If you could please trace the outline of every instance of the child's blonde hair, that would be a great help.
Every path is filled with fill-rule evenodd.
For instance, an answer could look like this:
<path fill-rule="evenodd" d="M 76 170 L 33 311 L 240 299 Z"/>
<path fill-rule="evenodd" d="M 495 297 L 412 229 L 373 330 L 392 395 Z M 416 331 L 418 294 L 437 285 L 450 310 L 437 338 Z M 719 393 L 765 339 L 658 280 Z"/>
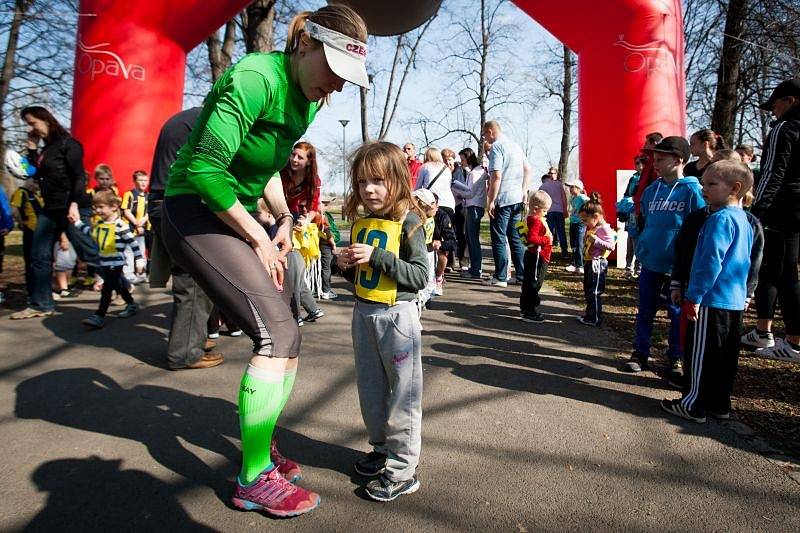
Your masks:
<path fill-rule="evenodd" d="M 345 218 L 352 222 L 360 217 L 359 208 L 366 209 L 359 193 L 359 179 L 366 179 L 377 176 L 384 178 L 387 190 L 386 204 L 388 208 L 387 214 L 391 220 L 399 221 L 407 212 L 415 212 L 423 221 L 426 217 L 412 196 L 410 186 L 410 175 L 406 158 L 401 149 L 392 143 L 381 141 L 367 142 L 357 149 L 352 156 L 351 165 L 351 185 L 352 191 L 345 202 L 344 211 Z"/>
<path fill-rule="evenodd" d="M 112 207 L 117 208 L 121 205 L 121 200 L 113 191 L 109 190 L 102 190 L 95 193 L 92 197 L 92 206 L 103 205 L 107 205 Z"/>
<path fill-rule="evenodd" d="M 552 199 L 546 191 L 538 190 L 530 196 L 529 203 L 529 207 L 531 211 L 535 209 L 542 209 L 549 210 L 552 204 Z"/>
<path fill-rule="evenodd" d="M 95 167 L 94 172 L 95 178 L 99 174 L 105 175 L 109 177 L 114 181 L 113 173 L 112 169 L 109 165 L 101 163 Z"/>
<path fill-rule="evenodd" d="M 720 161 L 726 161 L 743 162 L 740 154 L 734 150 L 725 148 L 727 149 L 721 149 L 716 151 L 713 156 L 711 160 L 712 163 Z"/>
<path fill-rule="evenodd" d="M 750 168 L 745 164 L 740 161 L 719 161 L 713 163 L 706 168 L 704 175 L 714 174 L 728 185 L 732 185 L 737 182 L 741 182 L 741 187 L 738 194 L 738 198 L 743 198 L 747 192 L 751 190 L 754 182 L 753 174 Z"/>

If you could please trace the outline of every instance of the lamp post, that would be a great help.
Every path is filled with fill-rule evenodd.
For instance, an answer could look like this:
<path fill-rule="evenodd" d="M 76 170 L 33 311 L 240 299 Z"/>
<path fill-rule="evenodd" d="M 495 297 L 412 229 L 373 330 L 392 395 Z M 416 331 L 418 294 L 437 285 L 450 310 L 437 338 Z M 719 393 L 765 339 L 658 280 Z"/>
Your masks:
<path fill-rule="evenodd" d="M 343 203 L 346 198 L 347 191 L 346 150 L 346 127 L 350 120 L 340 119 L 339 121 L 343 128 L 342 133 L 342 168 L 343 190 L 342 197 Z M 342 217 L 344 220 L 344 209 L 342 209 Z"/>

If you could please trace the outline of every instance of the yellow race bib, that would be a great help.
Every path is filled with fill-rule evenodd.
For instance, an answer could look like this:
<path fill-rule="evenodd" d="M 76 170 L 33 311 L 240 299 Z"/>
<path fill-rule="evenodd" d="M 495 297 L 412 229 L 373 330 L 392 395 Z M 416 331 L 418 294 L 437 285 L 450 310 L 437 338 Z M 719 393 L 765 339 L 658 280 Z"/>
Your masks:
<path fill-rule="evenodd" d="M 524 219 L 515 224 L 515 228 L 520 238 L 523 245 L 527 245 L 527 237 L 529 229 L 527 223 L 528 222 Z"/>
<path fill-rule="evenodd" d="M 402 221 L 396 221 L 374 218 L 362 218 L 354 223 L 351 230 L 351 242 L 367 244 L 399 256 L 400 240 L 402 228 Z M 361 264 L 356 267 L 355 284 L 355 292 L 358 297 L 368 301 L 392 305 L 396 302 L 397 290 L 397 282 L 380 271 L 372 268 L 369 264 Z"/>
<path fill-rule="evenodd" d="M 107 257 L 117 254 L 116 243 L 116 222 L 109 223 L 107 222 L 100 222 L 92 229 L 92 236 L 97 243 L 99 248 L 99 255 Z"/>
<path fill-rule="evenodd" d="M 433 238 L 435 227 L 435 220 L 432 216 L 424 221 L 423 227 L 425 234 L 425 241 L 428 245 L 433 242 Z"/>

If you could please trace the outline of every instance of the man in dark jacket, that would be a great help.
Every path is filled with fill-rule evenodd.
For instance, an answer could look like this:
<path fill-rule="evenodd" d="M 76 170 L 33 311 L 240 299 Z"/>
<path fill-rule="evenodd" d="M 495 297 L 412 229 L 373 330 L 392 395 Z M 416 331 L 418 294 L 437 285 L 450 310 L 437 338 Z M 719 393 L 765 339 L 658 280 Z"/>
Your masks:
<path fill-rule="evenodd" d="M 764 357 L 800 362 L 800 281 L 798 277 L 798 266 L 800 239 L 800 77 L 781 82 L 760 108 L 771 112 L 776 118 L 767 137 L 762 158 L 761 177 L 755 188 L 755 199 L 751 212 L 761 220 L 765 235 L 765 247 L 756 295 L 756 303 L 758 320 L 756 329 L 742 337 L 742 343 L 757 348 L 756 353 Z M 786 339 L 775 339 L 771 332 L 776 300 L 779 300 L 785 324 Z"/>
<path fill-rule="evenodd" d="M 161 228 L 162 222 L 162 205 L 168 180 L 170 165 L 175 161 L 178 151 L 187 141 L 201 111 L 201 106 L 181 111 L 172 117 L 162 126 L 154 153 L 151 171 L 150 192 L 148 198 L 148 213 L 154 230 L 153 255 L 151 263 L 150 283 L 153 288 L 164 287 L 171 273 L 173 299 L 172 314 L 167 349 L 167 364 L 172 370 L 209 368 L 220 365 L 224 360 L 223 354 L 210 352 L 214 346 L 212 342 L 207 340 L 207 321 L 214 305 L 189 274 L 172 263 L 167 250 L 163 244 Z"/>

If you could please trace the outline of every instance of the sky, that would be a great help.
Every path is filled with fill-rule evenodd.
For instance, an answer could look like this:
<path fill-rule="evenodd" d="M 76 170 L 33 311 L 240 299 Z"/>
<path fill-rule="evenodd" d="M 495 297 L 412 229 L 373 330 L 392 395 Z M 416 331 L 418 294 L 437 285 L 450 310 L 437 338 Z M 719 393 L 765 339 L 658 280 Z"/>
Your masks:
<path fill-rule="evenodd" d="M 417 56 L 416 68 L 411 71 L 404 87 L 397 114 L 386 140 L 400 144 L 414 141 L 421 154 L 424 149 L 424 138 L 419 127 L 408 124 L 421 114 L 434 114 L 452 100 L 453 70 L 456 63 L 445 62 L 447 55 L 458 48 L 458 42 L 452 41 L 452 12 L 468 12 L 475 3 L 468 0 L 444 0 L 442 11 L 426 34 Z M 317 147 L 320 172 L 325 192 L 342 195 L 342 128 L 339 119 L 349 120 L 346 130 L 347 151 L 354 149 L 361 141 L 359 90 L 357 86 L 346 84 L 342 92 L 333 95 L 331 105 L 322 108 L 304 138 Z M 559 148 L 561 123 L 557 114 L 560 103 L 553 98 L 542 103 L 526 118 L 515 108 L 504 109 L 489 118 L 499 118 L 504 124 L 504 129 L 522 145 L 527 145 L 529 160 L 536 172 L 545 173 L 552 162 L 557 162 Z M 503 8 L 503 21 L 518 26 L 514 37 L 516 53 L 521 57 L 511 57 L 510 52 L 496 56 L 498 63 L 516 65 L 523 63 L 534 63 L 534 56 L 546 43 L 557 44 L 556 40 L 517 7 L 510 3 Z M 370 95 L 370 103 L 376 98 L 382 102 L 394 51 L 393 39 L 389 38 L 370 39 L 369 68 L 376 73 L 375 88 Z M 437 148 L 449 147 L 457 151 L 466 146 L 466 137 L 462 134 L 450 136 L 436 143 Z M 535 73 L 515 66 L 514 77 L 531 76 Z M 373 131 L 379 118 L 373 110 L 371 119 Z M 191 98 L 186 101 L 187 106 L 196 104 Z M 277 42 L 276 47 L 282 48 L 283 42 Z"/>

